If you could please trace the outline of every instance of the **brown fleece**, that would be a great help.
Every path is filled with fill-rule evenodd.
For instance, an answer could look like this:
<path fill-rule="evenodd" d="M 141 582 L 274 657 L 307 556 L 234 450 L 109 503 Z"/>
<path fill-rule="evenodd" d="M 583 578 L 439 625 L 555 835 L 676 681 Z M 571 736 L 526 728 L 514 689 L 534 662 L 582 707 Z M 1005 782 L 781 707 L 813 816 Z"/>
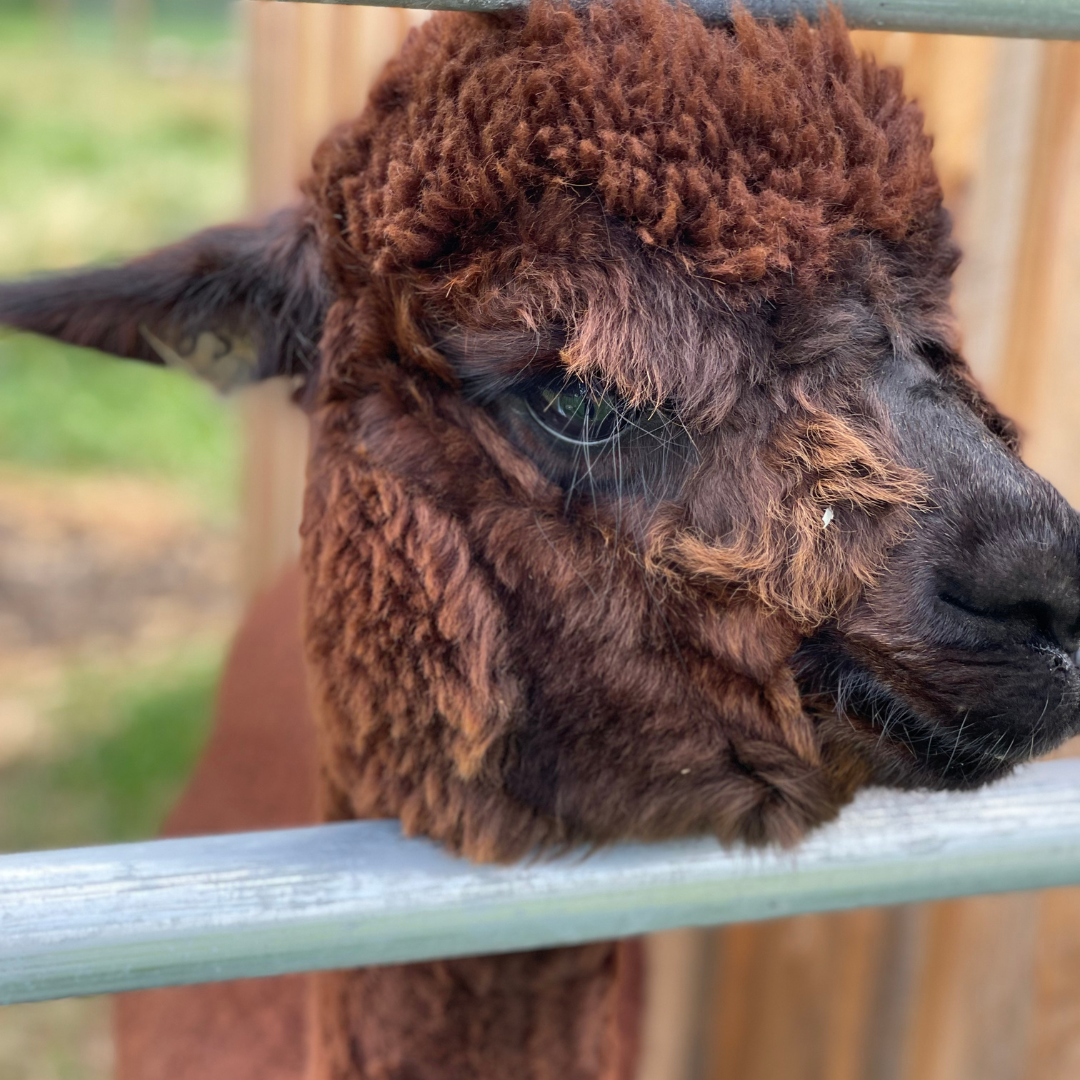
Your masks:
<path fill-rule="evenodd" d="M 290 976 L 134 992 L 117 996 L 115 1019 L 117 1080 L 302 1080 L 394 1076 L 393 1069 L 412 1068 L 409 1077 L 552 1077 L 560 1080 L 604 1074 L 588 1068 L 600 1060 L 618 1063 L 610 1080 L 632 1080 L 642 989 L 642 948 L 637 940 L 582 948 L 372 969 L 359 979 L 351 971 L 318 977 L 322 1039 L 312 1029 L 311 977 Z M 306 825 L 316 822 L 315 725 L 307 705 L 300 627 L 301 593 L 298 569 L 292 568 L 248 610 L 227 662 L 217 703 L 214 731 L 187 790 L 166 824 L 164 836 L 182 836 Z M 325 1052 L 362 1059 L 326 1061 Z"/>
<path fill-rule="evenodd" d="M 525 17 L 439 15 L 413 35 L 379 82 L 363 115 L 324 144 L 316 164 L 329 234 L 358 259 L 331 264 L 342 277 L 353 281 L 435 265 L 452 254 L 481 251 L 497 259 L 506 242 L 519 243 L 516 217 L 523 206 L 557 205 L 568 192 L 596 199 L 609 215 L 631 223 L 642 242 L 677 252 L 710 278 L 727 283 L 787 280 L 809 286 L 834 270 L 838 247 L 855 231 L 873 232 L 892 242 L 936 246 L 932 222 L 941 197 L 919 111 L 902 97 L 900 74 L 854 52 L 839 14 L 832 13 L 815 32 L 804 21 L 784 30 L 736 12 L 733 28 L 707 29 L 687 7 L 623 0 L 576 10 L 548 3 L 533 4 Z"/>
<path fill-rule="evenodd" d="M 620 0 L 575 11 L 541 0 L 520 16 L 437 15 L 414 34 L 374 90 L 367 110 L 322 145 L 309 190 L 335 295 L 322 341 L 322 368 L 311 390 L 314 435 L 304 525 L 308 649 L 320 722 L 328 817 L 391 817 L 476 859 L 512 859 L 542 847 L 711 833 L 725 841 L 792 842 L 839 809 L 870 773 L 803 705 L 790 662 L 800 640 L 855 599 L 874 578 L 923 496 L 921 477 L 903 467 L 865 379 L 884 348 L 932 342 L 929 361 L 985 411 L 955 351 L 946 295 L 955 257 L 918 110 L 902 98 L 899 75 L 854 54 L 839 16 L 780 30 L 738 14 L 732 27 L 707 30 L 690 10 L 657 0 Z M 633 1074 L 632 1042 L 614 1037 L 618 1011 L 634 1030 L 639 1008 L 612 946 L 319 976 L 319 1080 L 616 1078 Z M 498 387 L 536 362 L 600 382 L 632 404 L 663 407 L 682 432 L 651 485 L 590 474 L 590 488 L 573 499 L 527 431 L 485 404 L 485 387 Z"/>
<path fill-rule="evenodd" d="M 838 810 L 860 777 L 849 762 L 825 761 L 816 727 L 804 712 L 789 661 L 801 638 L 857 596 L 873 578 L 922 495 L 918 476 L 903 468 L 863 379 L 889 340 L 941 342 L 939 369 L 964 377 L 952 349 L 946 293 L 955 258 L 918 111 L 902 98 L 898 76 L 854 55 L 839 16 L 780 30 L 739 15 L 733 28 L 706 29 L 691 11 L 656 0 L 619 0 L 574 12 L 543 2 L 507 18 L 439 14 L 413 35 L 373 92 L 369 109 L 323 144 L 311 186 L 328 275 L 338 291 L 324 332 L 305 523 L 309 655 L 315 675 L 332 815 L 399 815 L 408 831 L 435 836 L 475 858 L 513 859 L 538 846 L 711 832 L 726 840 L 791 842 Z M 692 435 L 659 489 L 570 501 L 526 443 L 460 390 L 511 376 L 545 350 L 554 364 L 613 386 L 626 400 L 665 406 Z M 829 506 L 837 527 L 821 527 Z"/>
<path fill-rule="evenodd" d="M 320 1080 L 505 1080 L 634 1080 L 637 1052 L 637 1032 L 641 1003 L 640 942 L 634 940 L 578 947 L 331 974 L 317 977 L 320 1049 L 311 1073 Z"/>
<path fill-rule="evenodd" d="M 218 696 L 213 733 L 188 788 L 166 823 L 163 835 L 175 837 L 307 825 L 317 823 L 315 725 L 308 706 L 300 628 L 301 600 L 300 577 L 295 566 L 253 604 L 241 627 L 227 661 Z M 309 1048 L 308 976 L 291 976 L 142 991 L 116 996 L 115 1033 L 117 1080 L 304 1080 Z"/>

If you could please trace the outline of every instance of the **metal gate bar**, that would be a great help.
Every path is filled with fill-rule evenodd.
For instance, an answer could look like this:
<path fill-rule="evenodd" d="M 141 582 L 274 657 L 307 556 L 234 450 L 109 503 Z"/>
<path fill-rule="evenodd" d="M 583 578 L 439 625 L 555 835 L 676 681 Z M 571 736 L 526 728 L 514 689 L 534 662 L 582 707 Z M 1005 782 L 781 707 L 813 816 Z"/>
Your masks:
<path fill-rule="evenodd" d="M 837 822 L 814 833 L 795 851 L 730 851 L 707 839 L 651 845 L 623 845 L 593 853 L 505 867 L 468 864 L 425 840 L 402 838 L 396 822 L 360 822 L 290 830 L 1 856 L 0 861 L 0 1003 L 302 971 L 498 952 L 613 938 L 669 928 L 757 920 L 802 913 L 1080 883 L 1080 759 L 1031 765 L 1003 783 L 968 794 L 864 792 Z"/>
<path fill-rule="evenodd" d="M 840 6 L 850 27 L 856 28 L 954 34 L 1053 39 L 1080 39 L 1080 0 L 841 0 Z M 492 12 L 525 6 L 522 0 L 314 0 L 313 2 L 426 9 Z M 743 0 L 743 4 L 753 15 L 788 21 L 799 13 L 813 20 L 826 4 L 820 0 Z M 689 4 L 708 22 L 722 22 L 730 17 L 734 0 L 688 0 Z"/>

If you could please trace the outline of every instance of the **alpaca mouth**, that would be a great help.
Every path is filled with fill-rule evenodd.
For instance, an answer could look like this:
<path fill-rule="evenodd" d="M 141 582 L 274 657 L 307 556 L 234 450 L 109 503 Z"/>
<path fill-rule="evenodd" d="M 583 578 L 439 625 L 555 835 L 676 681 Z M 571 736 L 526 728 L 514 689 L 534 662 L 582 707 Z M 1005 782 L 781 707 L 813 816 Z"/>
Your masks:
<path fill-rule="evenodd" d="M 873 675 L 852 665 L 839 691 L 830 695 L 837 718 L 862 734 L 862 751 L 870 759 L 881 779 L 894 785 L 956 789 L 974 788 L 1005 774 L 1017 764 L 1033 756 L 1033 740 L 1022 741 L 999 738 L 987 744 L 983 735 L 970 730 L 963 720 L 952 731 L 936 719 L 921 713 Z"/>
<path fill-rule="evenodd" d="M 807 642 L 795 657 L 796 672 L 805 703 L 829 730 L 829 738 L 844 752 L 854 752 L 870 766 L 875 782 L 905 788 L 968 790 L 1002 777 L 1019 764 L 1045 753 L 1079 729 L 1074 709 L 1063 723 L 1062 709 L 1046 710 L 1036 723 L 1003 722 L 1006 718 L 995 716 L 993 724 L 973 711 L 945 719 L 918 707 L 845 652 L 837 643 Z"/>

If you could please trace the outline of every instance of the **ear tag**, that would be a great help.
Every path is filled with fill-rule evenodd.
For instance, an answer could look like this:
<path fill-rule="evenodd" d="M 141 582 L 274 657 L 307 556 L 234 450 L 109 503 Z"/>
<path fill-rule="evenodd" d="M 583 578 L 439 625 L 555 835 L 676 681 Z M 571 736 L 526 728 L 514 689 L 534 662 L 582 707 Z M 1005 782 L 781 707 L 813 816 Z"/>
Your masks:
<path fill-rule="evenodd" d="M 828 527 L 835 517 L 833 508 L 830 506 L 824 510 L 822 517 L 822 525 L 823 529 Z"/>
<path fill-rule="evenodd" d="M 255 344 L 249 337 L 232 338 L 223 333 L 214 331 L 201 331 L 197 336 L 186 338 L 175 347 L 156 335 L 145 325 L 140 325 L 140 334 L 167 367 L 181 369 L 209 382 L 223 393 L 255 380 L 258 366 L 258 356 Z"/>

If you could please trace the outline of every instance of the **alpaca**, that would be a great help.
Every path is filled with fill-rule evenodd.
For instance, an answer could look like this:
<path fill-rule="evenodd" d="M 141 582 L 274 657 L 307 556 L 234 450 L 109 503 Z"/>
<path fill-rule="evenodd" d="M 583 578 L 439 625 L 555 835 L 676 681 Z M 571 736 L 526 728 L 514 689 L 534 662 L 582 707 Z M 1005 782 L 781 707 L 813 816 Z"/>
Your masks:
<path fill-rule="evenodd" d="M 126 265 L 0 286 L 0 321 L 137 360 L 183 364 L 219 382 L 291 374 L 313 431 L 303 523 L 304 640 L 319 746 L 322 818 L 390 817 L 474 860 L 504 860 L 577 846 L 708 833 L 724 843 L 793 844 L 868 784 L 965 789 L 993 779 L 1080 729 L 1080 520 L 1053 488 L 1019 461 L 1016 432 L 977 388 L 961 356 L 947 297 L 957 257 L 918 108 L 904 99 L 898 73 L 855 54 L 839 14 L 781 27 L 736 12 L 730 25 L 708 29 L 690 9 L 660 0 L 614 0 L 585 7 L 538 0 L 524 13 L 438 15 L 413 32 L 357 119 L 332 132 L 317 153 L 303 203 L 261 223 L 212 230 Z M 316 975 L 307 1076 L 325 1080 L 537 1077 L 627 1079 L 634 1074 L 641 1005 L 641 958 L 630 943 Z"/>

